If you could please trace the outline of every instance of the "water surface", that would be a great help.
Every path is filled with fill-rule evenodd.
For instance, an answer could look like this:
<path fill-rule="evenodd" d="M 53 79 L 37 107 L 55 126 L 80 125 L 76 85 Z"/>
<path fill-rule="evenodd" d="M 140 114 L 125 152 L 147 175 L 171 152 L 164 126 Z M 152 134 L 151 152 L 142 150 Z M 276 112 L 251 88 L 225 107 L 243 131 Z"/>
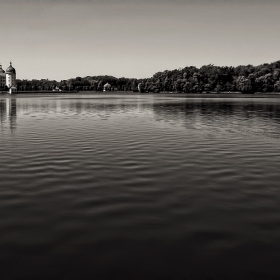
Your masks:
<path fill-rule="evenodd" d="M 1 279 L 199 279 L 279 279 L 280 243 L 280 99 L 275 97 L 255 98 L 189 98 L 185 95 L 90 94 L 19 95 L 0 97 L 0 253 Z"/>

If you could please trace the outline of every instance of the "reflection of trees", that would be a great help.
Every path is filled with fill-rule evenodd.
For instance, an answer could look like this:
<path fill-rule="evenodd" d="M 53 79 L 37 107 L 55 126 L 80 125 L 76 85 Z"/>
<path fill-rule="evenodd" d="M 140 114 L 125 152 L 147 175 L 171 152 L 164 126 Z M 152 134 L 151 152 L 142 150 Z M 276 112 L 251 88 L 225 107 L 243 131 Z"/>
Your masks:
<path fill-rule="evenodd" d="M 280 132 L 279 128 L 280 122 L 280 103 L 270 103 L 254 101 L 246 101 L 244 100 L 239 102 L 231 101 L 214 101 L 204 100 L 200 101 L 188 100 L 180 103 L 157 103 L 153 104 L 153 110 L 156 120 L 169 122 L 172 121 L 179 121 L 187 127 L 195 127 L 197 124 L 205 129 L 210 128 L 231 128 L 244 131 L 247 130 L 260 130 L 264 133 L 273 130 L 274 136 L 276 131 L 279 135 L 276 137 L 280 137 Z"/>
<path fill-rule="evenodd" d="M 34 112 L 47 113 L 54 112 L 58 109 L 59 101 L 50 99 L 48 100 L 40 98 L 21 98 L 16 101 L 18 102 L 16 106 L 17 108 L 17 112 L 20 116 L 21 113 L 29 113 Z"/>
<path fill-rule="evenodd" d="M 196 114 L 210 116 L 223 116 L 228 115 L 230 116 L 238 112 L 239 114 L 242 113 L 246 117 L 264 116 L 269 117 L 272 119 L 280 120 L 280 104 L 276 103 L 277 104 L 256 103 L 252 102 L 252 103 L 220 101 L 217 102 L 213 101 L 189 101 L 179 103 L 154 103 L 153 108 L 154 112 L 161 117 L 166 115 L 169 118 L 170 115 L 177 116 L 175 115 L 186 116 Z"/>
<path fill-rule="evenodd" d="M 99 103 L 94 103 L 96 102 L 91 100 L 87 101 L 83 101 L 80 100 L 64 103 L 63 106 L 64 109 L 72 111 L 78 114 L 83 113 L 89 114 L 100 113 L 112 114 L 118 112 L 123 112 L 139 110 L 144 110 L 148 108 L 151 108 L 151 104 L 147 104 L 135 102 L 136 101 L 127 103 L 122 100 L 117 101 L 119 102 L 112 103 L 108 103 L 108 101 L 101 102 Z"/>
<path fill-rule="evenodd" d="M 96 114 L 105 113 L 108 115 L 116 113 L 132 111 L 139 110 L 151 110 L 152 102 L 146 103 L 148 99 L 141 100 L 143 99 L 120 98 L 116 99 L 112 98 L 69 98 L 45 99 L 41 98 L 22 98 L 17 101 L 18 103 L 16 104 L 16 99 L 2 99 L 0 106 L 1 106 L 0 111 L 2 121 L 9 115 L 8 108 L 12 115 L 17 114 L 21 115 L 22 114 L 36 113 L 43 114 L 61 113 L 64 114 L 70 113 L 81 114 Z"/>
<path fill-rule="evenodd" d="M 220 102 L 215 103 L 203 102 L 199 102 L 187 101 L 189 102 L 175 103 L 157 103 L 153 104 L 153 110 L 156 116 L 161 118 L 159 119 L 165 119 L 170 120 L 170 118 L 174 120 L 174 119 L 189 120 L 189 117 L 194 115 L 201 116 L 205 115 L 210 116 L 221 115 L 229 115 L 233 114 L 234 110 L 233 104 L 226 104 L 226 106 Z"/>

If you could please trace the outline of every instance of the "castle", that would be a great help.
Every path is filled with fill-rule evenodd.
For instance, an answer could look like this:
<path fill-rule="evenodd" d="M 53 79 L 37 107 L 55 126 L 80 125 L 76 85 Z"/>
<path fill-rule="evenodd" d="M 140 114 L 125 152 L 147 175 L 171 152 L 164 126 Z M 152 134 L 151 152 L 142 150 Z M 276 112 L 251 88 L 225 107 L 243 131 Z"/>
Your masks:
<path fill-rule="evenodd" d="M 13 68 L 12 64 L 10 61 L 10 65 L 6 70 L 6 72 L 2 69 L 2 65 L 0 63 L 0 89 L 8 89 L 8 90 L 10 94 L 15 91 L 17 90 L 16 85 L 16 72 L 15 68 Z"/>

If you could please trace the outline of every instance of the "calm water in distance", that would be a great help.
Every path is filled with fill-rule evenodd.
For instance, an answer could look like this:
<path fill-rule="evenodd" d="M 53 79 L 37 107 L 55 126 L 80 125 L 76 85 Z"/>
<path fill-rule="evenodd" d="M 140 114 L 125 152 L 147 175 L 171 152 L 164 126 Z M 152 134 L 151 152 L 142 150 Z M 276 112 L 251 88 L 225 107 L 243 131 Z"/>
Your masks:
<path fill-rule="evenodd" d="M 29 95 L 0 96 L 0 265 L 2 279 L 280 279 L 280 98 L 189 98 L 184 95 L 92 94 Z"/>

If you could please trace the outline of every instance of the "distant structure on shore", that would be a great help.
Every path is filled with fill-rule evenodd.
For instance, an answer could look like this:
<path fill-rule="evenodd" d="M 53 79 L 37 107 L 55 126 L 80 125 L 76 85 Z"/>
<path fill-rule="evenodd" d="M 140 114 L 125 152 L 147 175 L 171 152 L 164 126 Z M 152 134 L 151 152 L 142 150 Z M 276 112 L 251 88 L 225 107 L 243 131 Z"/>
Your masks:
<path fill-rule="evenodd" d="M 111 89 L 111 85 L 107 82 L 103 87 L 103 91 L 110 91 Z"/>
<path fill-rule="evenodd" d="M 13 92 L 17 91 L 16 84 L 16 71 L 11 62 L 10 61 L 10 66 L 6 69 L 6 73 L 2 68 L 2 64 L 0 64 L 0 88 L 8 88 L 9 93 L 12 94 L 12 92 Z"/>

